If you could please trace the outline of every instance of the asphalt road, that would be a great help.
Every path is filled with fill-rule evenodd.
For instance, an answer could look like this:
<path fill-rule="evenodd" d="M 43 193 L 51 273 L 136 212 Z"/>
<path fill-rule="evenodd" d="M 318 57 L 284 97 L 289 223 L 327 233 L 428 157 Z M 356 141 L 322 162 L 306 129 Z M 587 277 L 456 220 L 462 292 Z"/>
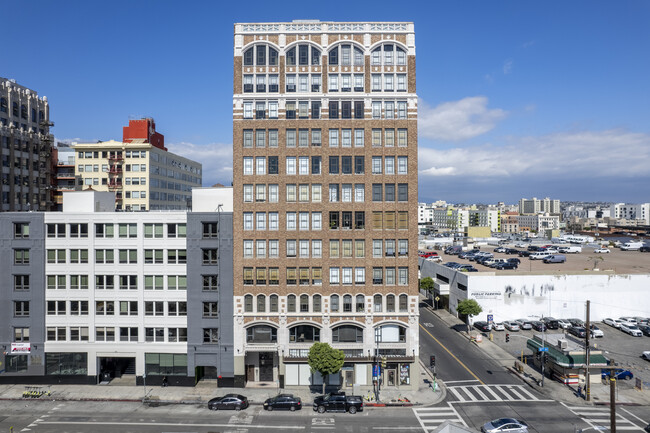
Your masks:
<path fill-rule="evenodd" d="M 436 372 L 438 377 L 447 384 L 466 383 L 463 381 L 476 381 L 483 384 L 499 384 L 522 385 L 521 381 L 484 354 L 481 349 L 459 334 L 458 330 L 452 329 L 426 308 L 420 308 L 420 356 L 425 365 L 429 365 L 430 355 L 436 355 Z M 463 325 L 462 332 L 466 329 Z"/>

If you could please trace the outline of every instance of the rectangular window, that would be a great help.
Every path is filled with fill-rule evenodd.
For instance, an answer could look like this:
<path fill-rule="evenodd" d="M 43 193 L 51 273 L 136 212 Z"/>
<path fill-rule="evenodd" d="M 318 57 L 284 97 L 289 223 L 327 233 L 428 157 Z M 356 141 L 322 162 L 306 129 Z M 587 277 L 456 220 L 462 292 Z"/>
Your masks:
<path fill-rule="evenodd" d="M 351 119 L 352 117 L 352 105 L 351 101 L 342 101 L 341 104 L 341 118 L 344 119 Z"/>
<path fill-rule="evenodd" d="M 365 115 L 364 101 L 355 101 L 354 106 L 354 118 L 357 119 L 363 119 Z"/>
<path fill-rule="evenodd" d="M 31 275 L 14 275 L 14 291 L 28 291 L 30 287 L 30 282 L 29 284 L 30 276 Z"/>
<path fill-rule="evenodd" d="M 163 238 L 163 224 L 155 224 L 145 223 L 144 226 L 144 232 L 145 238 Z M 110 226 L 111 236 L 106 237 L 112 237 L 113 226 L 111 223 Z M 99 224 L 95 225 L 98 226 Z"/>
<path fill-rule="evenodd" d="M 264 157 L 257 157 L 255 158 L 256 162 L 256 174 L 259 175 L 265 175 L 266 173 L 266 158 Z"/>
<path fill-rule="evenodd" d="M 355 219 L 355 229 L 364 229 L 365 227 L 365 212 L 363 211 L 355 211 L 354 215 Z"/>
<path fill-rule="evenodd" d="M 279 89 L 278 84 L 278 75 L 269 75 L 269 92 L 277 93 Z"/>
<path fill-rule="evenodd" d="M 338 129 L 330 129 L 329 132 L 329 147 L 338 147 L 339 145 L 339 133 Z"/>
<path fill-rule="evenodd" d="M 70 224 L 70 237 L 75 238 L 87 238 L 88 236 L 88 224 L 84 223 L 79 223 L 81 224 Z"/>
<path fill-rule="evenodd" d="M 406 75 L 404 74 L 397 74 L 397 91 L 405 91 L 407 90 L 406 83 Z"/>
<path fill-rule="evenodd" d="M 335 267 L 331 267 L 330 270 L 330 284 L 334 285 L 335 283 L 336 285 L 340 284 L 339 279 L 339 268 Z"/>
<path fill-rule="evenodd" d="M 287 212 L 286 215 L 286 229 L 289 230 L 296 230 L 296 212 Z"/>
<path fill-rule="evenodd" d="M 341 173 L 344 174 L 352 174 L 352 157 L 350 156 L 342 156 L 341 159 Z"/>
<path fill-rule="evenodd" d="M 373 156 L 372 159 L 372 174 L 382 174 L 382 157 L 380 156 Z"/>
<path fill-rule="evenodd" d="M 296 130 L 294 129 L 287 129 L 286 132 L 286 147 L 289 148 L 296 147 Z"/>
<path fill-rule="evenodd" d="M 407 103 L 405 102 L 398 102 L 397 105 L 397 118 L 400 119 L 406 119 L 407 117 Z"/>
<path fill-rule="evenodd" d="M 29 256 L 30 250 L 28 249 L 14 249 L 14 264 L 19 265 L 23 265 L 28 264 L 30 263 Z M 64 251 L 65 253 L 65 250 L 61 250 Z M 65 262 L 65 258 L 64 261 L 62 262 Z M 49 249 L 48 252 L 50 251 Z"/>
<path fill-rule="evenodd" d="M 343 129 L 341 132 L 341 146 L 344 147 L 351 147 L 352 145 L 352 130 L 350 129 Z"/>
<path fill-rule="evenodd" d="M 381 136 L 382 130 L 380 129 L 373 129 L 372 132 L 372 146 L 375 147 L 381 147 Z"/>
<path fill-rule="evenodd" d="M 394 119 L 395 117 L 395 109 L 394 102 L 390 101 L 386 101 L 384 107 L 384 114 L 386 119 Z"/>
<path fill-rule="evenodd" d="M 397 159 L 398 165 L 397 170 L 397 174 L 408 174 L 408 161 L 407 156 L 398 156 Z"/>
<path fill-rule="evenodd" d="M 364 156 L 356 156 L 354 157 L 355 169 L 355 174 L 364 174 L 365 168 L 364 170 L 365 163 Z"/>
<path fill-rule="evenodd" d="M 298 106 L 298 117 L 301 119 L 307 119 L 309 116 L 309 102 L 307 101 L 299 101 Z M 306 90 L 306 82 L 305 84 L 305 92 Z"/>
<path fill-rule="evenodd" d="M 408 184 L 398 184 L 398 201 L 408 201 Z"/>
<path fill-rule="evenodd" d="M 311 118 L 314 119 L 320 119 L 321 115 L 321 103 L 318 101 L 312 101 L 311 106 Z"/>
<path fill-rule="evenodd" d="M 66 225 L 64 224 L 58 223 L 60 224 L 47 224 L 47 237 L 50 238 L 64 238 L 66 235 Z"/>
<path fill-rule="evenodd" d="M 401 147 L 406 147 L 407 145 L 407 130 L 405 129 L 398 129 L 398 146 Z"/>
<path fill-rule="evenodd" d="M 330 101 L 329 104 L 329 118 L 332 119 L 338 119 L 339 117 L 339 105 L 338 101 Z"/>
<path fill-rule="evenodd" d="M 203 302 L 203 317 L 206 318 L 217 318 L 218 316 L 218 302 Z"/>
<path fill-rule="evenodd" d="M 215 249 L 204 249 L 206 248 L 202 249 L 202 264 L 207 265 L 213 265 L 217 264 L 218 260 L 218 249 L 214 248 Z"/>
<path fill-rule="evenodd" d="M 328 88 L 329 92 L 338 92 L 338 75 L 332 75 L 332 74 L 328 76 Z"/>
<path fill-rule="evenodd" d="M 372 183 L 372 201 L 377 202 L 383 201 L 382 200 L 382 184 L 378 183 L 374 183 L 373 185 Z"/>
<path fill-rule="evenodd" d="M 278 201 L 279 187 L 277 184 L 271 184 L 268 186 L 269 192 L 269 202 L 273 203 L 277 203 Z"/>
<path fill-rule="evenodd" d="M 14 238 L 17 239 L 28 239 L 29 237 L 29 223 L 14 223 Z"/>
<path fill-rule="evenodd" d="M 253 173 L 253 158 L 251 157 L 244 157 L 243 160 L 243 174 L 246 175 L 252 175 Z"/>
<path fill-rule="evenodd" d="M 354 144 L 355 147 L 364 147 L 364 129 L 355 129 L 354 132 L 355 133 Z"/>
<path fill-rule="evenodd" d="M 29 301 L 14 301 L 14 317 L 29 317 L 30 308 Z"/>
<path fill-rule="evenodd" d="M 204 275 L 202 276 L 203 282 L 203 291 L 214 291 L 218 290 L 218 276 L 216 275 Z"/>
<path fill-rule="evenodd" d="M 330 156 L 329 159 L 329 174 L 339 174 L 339 157 L 337 156 Z"/>
<path fill-rule="evenodd" d="M 289 175 L 295 175 L 296 173 L 296 157 L 286 157 L 286 174 Z"/>
<path fill-rule="evenodd" d="M 386 147 L 394 147 L 395 143 L 395 130 L 393 129 L 386 129 L 385 132 L 385 143 L 384 143 Z"/>
<path fill-rule="evenodd" d="M 267 131 L 259 129 L 255 131 L 255 137 L 256 147 L 260 148 L 264 148 L 266 145 L 266 132 Z"/>
<path fill-rule="evenodd" d="M 395 200 L 395 184 L 389 183 L 388 183 L 384 185 L 385 191 L 385 201 L 390 202 L 394 202 Z"/>

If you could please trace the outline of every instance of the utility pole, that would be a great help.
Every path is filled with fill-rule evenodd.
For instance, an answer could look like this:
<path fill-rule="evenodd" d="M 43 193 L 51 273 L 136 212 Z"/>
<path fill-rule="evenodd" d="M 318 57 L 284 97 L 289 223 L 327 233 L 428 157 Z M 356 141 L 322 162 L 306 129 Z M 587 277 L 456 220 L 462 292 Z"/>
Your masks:
<path fill-rule="evenodd" d="M 585 400 L 590 402 L 590 331 L 590 300 L 587 300 L 586 303 L 586 347 L 585 345 L 586 353 L 586 367 L 585 371 L 586 375 L 585 390 Z"/>
<path fill-rule="evenodd" d="M 611 365 L 609 381 L 610 379 L 610 429 L 611 433 L 616 433 L 616 411 L 615 404 L 616 406 L 615 393 L 615 364 L 614 359 L 610 359 L 610 367 Z"/>
<path fill-rule="evenodd" d="M 541 380 L 541 387 L 544 387 L 545 372 L 545 368 L 546 356 L 547 352 L 542 352 L 541 355 L 541 371 L 542 375 Z M 546 324 L 543 320 L 543 314 L 541 315 L 542 329 L 542 346 L 545 347 L 545 334 Z"/>

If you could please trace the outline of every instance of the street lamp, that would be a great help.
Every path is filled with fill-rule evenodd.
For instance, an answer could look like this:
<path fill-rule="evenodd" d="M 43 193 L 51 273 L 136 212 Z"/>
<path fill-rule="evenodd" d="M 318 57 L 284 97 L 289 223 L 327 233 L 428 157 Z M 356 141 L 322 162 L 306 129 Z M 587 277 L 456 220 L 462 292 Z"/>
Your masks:
<path fill-rule="evenodd" d="M 381 375 L 379 363 L 379 345 L 381 333 L 380 329 L 378 326 L 375 330 L 375 341 L 376 345 L 375 360 L 376 380 L 374 381 L 375 397 L 375 402 L 380 402 L 380 379 Z"/>
<path fill-rule="evenodd" d="M 143 404 L 145 403 L 146 399 L 146 394 L 147 396 L 146 389 L 146 373 L 144 373 L 142 377 L 143 377 L 143 385 L 144 391 Z"/>

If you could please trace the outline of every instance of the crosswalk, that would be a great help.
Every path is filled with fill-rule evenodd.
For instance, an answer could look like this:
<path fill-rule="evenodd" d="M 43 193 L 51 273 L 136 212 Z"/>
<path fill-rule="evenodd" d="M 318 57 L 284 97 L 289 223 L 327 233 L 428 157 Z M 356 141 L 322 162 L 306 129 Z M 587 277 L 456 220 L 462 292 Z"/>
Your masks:
<path fill-rule="evenodd" d="M 604 426 L 608 428 L 610 425 L 610 407 L 580 406 L 572 406 L 562 403 L 566 408 L 577 416 L 581 418 L 592 427 Z M 645 431 L 642 427 L 621 415 L 620 410 L 617 410 L 616 417 L 616 431 L 637 431 L 641 432 Z"/>
<path fill-rule="evenodd" d="M 448 391 L 455 399 L 454 403 L 496 402 L 513 401 L 526 402 L 553 401 L 540 399 L 536 394 L 523 385 L 480 385 L 471 385 L 449 386 Z"/>
<path fill-rule="evenodd" d="M 467 427 L 466 423 L 451 404 L 447 404 L 446 406 L 419 408 L 413 408 L 413 411 L 416 417 L 425 433 L 428 433 L 434 431 L 444 422 L 448 420 Z"/>

